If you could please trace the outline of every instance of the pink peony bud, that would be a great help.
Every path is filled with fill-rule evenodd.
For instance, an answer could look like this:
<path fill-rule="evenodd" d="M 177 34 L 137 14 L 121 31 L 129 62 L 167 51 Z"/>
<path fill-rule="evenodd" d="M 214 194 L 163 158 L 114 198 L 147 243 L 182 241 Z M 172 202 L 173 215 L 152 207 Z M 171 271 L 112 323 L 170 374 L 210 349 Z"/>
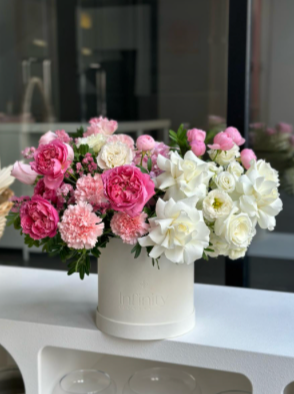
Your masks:
<path fill-rule="evenodd" d="M 225 134 L 229 136 L 234 142 L 235 144 L 239 146 L 245 143 L 245 139 L 241 136 L 240 132 L 234 127 L 229 127 L 225 130 Z"/>
<path fill-rule="evenodd" d="M 227 134 L 223 132 L 219 132 L 214 138 L 214 142 L 212 145 L 208 145 L 209 147 L 210 148 L 214 150 L 219 150 L 226 151 L 232 149 L 234 145 L 234 142 L 232 138 Z"/>
<path fill-rule="evenodd" d="M 155 146 L 155 141 L 151 136 L 147 135 L 142 135 L 140 136 L 139 136 L 136 142 L 137 149 L 143 151 L 148 151 L 152 150 Z"/>
<path fill-rule="evenodd" d="M 191 149 L 196 156 L 201 156 L 205 153 L 206 149 L 206 146 L 204 142 L 195 140 L 190 143 L 191 147 Z"/>
<path fill-rule="evenodd" d="M 244 168 L 248 170 L 250 167 L 252 159 L 253 160 L 257 161 L 255 160 L 257 159 L 255 154 L 253 150 L 251 149 L 243 149 L 241 152 L 241 161 L 244 167 Z"/>
<path fill-rule="evenodd" d="M 23 183 L 26 184 L 30 185 L 34 183 L 38 175 L 34 170 L 32 170 L 30 165 L 21 163 L 22 162 L 16 161 L 11 172 L 11 175 Z"/>
<path fill-rule="evenodd" d="M 202 130 L 194 128 L 195 129 L 192 129 L 188 130 L 187 134 L 187 138 L 189 142 L 196 141 L 200 141 L 204 142 L 206 137 L 206 132 Z"/>

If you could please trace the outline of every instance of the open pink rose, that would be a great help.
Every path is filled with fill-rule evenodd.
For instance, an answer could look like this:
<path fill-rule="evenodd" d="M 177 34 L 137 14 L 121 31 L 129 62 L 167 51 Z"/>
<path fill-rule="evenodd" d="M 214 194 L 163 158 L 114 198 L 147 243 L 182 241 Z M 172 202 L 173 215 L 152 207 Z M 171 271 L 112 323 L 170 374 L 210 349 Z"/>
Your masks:
<path fill-rule="evenodd" d="M 148 151 L 152 150 L 155 146 L 155 141 L 152 136 L 148 135 L 142 135 L 140 136 L 139 136 L 136 142 L 137 149 L 141 151 Z"/>
<path fill-rule="evenodd" d="M 208 145 L 209 147 L 210 148 L 214 150 L 220 150 L 225 151 L 229 150 L 234 147 L 234 142 L 231 137 L 227 134 L 223 132 L 219 132 L 214 138 L 214 142 L 212 145 Z"/>
<path fill-rule="evenodd" d="M 25 184 L 32 185 L 35 181 L 38 175 L 31 167 L 30 165 L 21 163 L 22 162 L 17 161 L 13 166 L 13 168 L 11 172 L 11 175 L 20 181 Z"/>
<path fill-rule="evenodd" d="M 116 131 L 118 127 L 118 123 L 117 122 L 113 120 L 109 120 L 108 118 L 104 118 L 101 116 L 98 118 L 93 118 L 89 121 L 90 125 L 87 129 L 86 134 L 85 132 L 83 136 L 85 137 L 89 136 L 93 134 L 98 134 L 100 133 L 106 135 L 111 135 Z"/>
<path fill-rule="evenodd" d="M 36 240 L 42 239 L 48 237 L 52 238 L 56 235 L 59 218 L 58 214 L 55 208 L 45 199 L 39 196 L 33 196 L 30 201 L 24 203 L 21 207 L 20 211 L 21 225 L 23 233 L 31 235 L 29 236 Z"/>
<path fill-rule="evenodd" d="M 225 131 L 224 133 L 233 140 L 234 143 L 239 146 L 245 143 L 245 139 L 241 136 L 240 132 L 234 127 L 228 127 Z"/>
<path fill-rule="evenodd" d="M 36 151 L 34 155 L 35 161 L 30 163 L 33 170 L 39 174 L 44 176 L 44 182 L 46 186 L 51 189 L 55 189 L 59 187 L 64 179 L 64 175 L 70 165 L 73 158 L 73 153 L 71 147 L 68 145 L 63 143 L 57 139 L 54 139 L 51 143 L 47 144 L 41 144 Z"/>
<path fill-rule="evenodd" d="M 255 154 L 253 150 L 249 149 L 243 149 L 240 154 L 241 156 L 241 161 L 245 169 L 249 169 L 250 168 L 250 164 L 252 160 L 256 160 L 257 159 Z"/>
<path fill-rule="evenodd" d="M 206 132 L 202 130 L 194 128 L 187 131 L 187 138 L 190 143 L 193 141 L 199 141 L 204 142 L 206 137 Z"/>
<path fill-rule="evenodd" d="M 202 156 L 206 151 L 206 146 L 204 142 L 195 140 L 190 143 L 192 152 L 198 157 L 198 156 Z"/>
<path fill-rule="evenodd" d="M 136 167 L 132 165 L 124 165 L 106 171 L 102 174 L 102 178 L 105 194 L 109 201 L 113 210 L 127 213 L 129 216 L 134 217 L 140 214 L 143 210 L 144 206 L 155 193 L 154 188 L 154 184 L 148 174 L 144 174 Z"/>

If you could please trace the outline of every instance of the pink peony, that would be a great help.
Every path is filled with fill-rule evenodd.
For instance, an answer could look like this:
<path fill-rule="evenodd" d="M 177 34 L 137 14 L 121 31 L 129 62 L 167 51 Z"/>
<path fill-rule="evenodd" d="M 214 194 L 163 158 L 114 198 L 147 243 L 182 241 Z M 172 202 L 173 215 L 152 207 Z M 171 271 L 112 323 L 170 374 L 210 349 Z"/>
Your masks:
<path fill-rule="evenodd" d="M 103 211 L 109 207 L 109 203 L 107 199 L 104 194 L 103 182 L 100 174 L 96 173 L 93 178 L 90 174 L 84 175 L 77 181 L 75 193 L 75 197 L 77 202 L 81 201 L 90 203 L 94 207 L 94 211 L 98 209 Z"/>
<path fill-rule="evenodd" d="M 225 131 L 224 133 L 233 140 L 233 141 L 236 145 L 240 146 L 245 143 L 245 139 L 241 136 L 240 132 L 234 127 L 228 127 Z"/>
<path fill-rule="evenodd" d="M 187 131 L 187 138 L 190 143 L 193 141 L 199 141 L 204 142 L 206 137 L 206 132 L 202 130 L 194 128 Z"/>
<path fill-rule="evenodd" d="M 113 233 L 118 236 L 122 239 L 124 243 L 133 245 L 137 243 L 138 238 L 141 237 L 147 233 L 149 229 L 149 225 L 145 222 L 148 216 L 147 214 L 143 212 L 139 216 L 131 217 L 127 214 L 123 212 L 116 212 L 111 220 L 110 225 Z"/>
<path fill-rule="evenodd" d="M 142 211 L 144 206 L 155 193 L 154 188 L 154 184 L 148 174 L 144 174 L 136 167 L 132 165 L 124 165 L 105 171 L 102 175 L 102 179 L 104 187 L 104 192 L 110 203 L 112 209 L 126 213 L 133 217 L 139 215 Z"/>
<path fill-rule="evenodd" d="M 32 185 L 35 181 L 38 175 L 38 173 L 33 170 L 30 165 L 21 163 L 22 162 L 17 161 L 13 166 L 11 173 L 11 175 L 20 181 L 25 184 Z"/>
<path fill-rule="evenodd" d="M 130 149 L 134 150 L 134 142 L 133 138 L 125 134 L 115 134 L 117 135 L 113 135 L 108 138 L 107 142 L 121 142 L 127 145 Z"/>
<path fill-rule="evenodd" d="M 220 150 L 225 151 L 229 150 L 234 147 L 234 142 L 231 137 L 224 133 L 225 132 L 219 132 L 214 138 L 213 145 L 208 145 L 208 147 L 214 150 Z"/>
<path fill-rule="evenodd" d="M 35 161 L 30 163 L 33 170 L 37 173 L 44 176 L 44 180 L 45 184 L 48 188 L 53 189 L 59 187 L 64 179 L 64 175 L 71 163 L 73 153 L 67 148 L 70 146 L 63 143 L 57 139 L 54 139 L 51 143 L 47 144 L 41 144 L 36 151 L 34 155 Z"/>
<path fill-rule="evenodd" d="M 21 225 L 23 233 L 31 235 L 29 236 L 36 240 L 42 239 L 48 237 L 52 238 L 56 235 L 58 226 L 59 218 L 58 214 L 55 208 L 45 199 L 39 196 L 33 196 L 30 201 L 25 202 L 21 207 L 20 210 Z"/>
<path fill-rule="evenodd" d="M 40 179 L 36 185 L 34 189 L 34 195 L 36 195 L 40 196 L 54 204 L 56 204 L 57 200 L 57 196 L 56 191 L 55 189 L 49 189 L 45 184 L 44 179 Z"/>
<path fill-rule="evenodd" d="M 206 146 L 204 142 L 195 140 L 190 143 L 192 152 L 198 157 L 198 156 L 202 156 L 206 151 Z"/>
<path fill-rule="evenodd" d="M 89 121 L 90 125 L 87 129 L 86 133 L 84 133 L 83 137 L 85 137 L 89 136 L 93 134 L 98 134 L 100 133 L 106 135 L 111 135 L 116 131 L 118 127 L 118 123 L 116 121 L 112 120 L 108 120 L 108 118 L 104 118 L 101 116 L 98 118 L 93 118 Z"/>
<path fill-rule="evenodd" d="M 253 150 L 251 149 L 243 149 L 240 154 L 241 156 L 241 161 L 244 167 L 244 168 L 248 170 L 250 168 L 251 162 L 252 160 L 256 160 L 257 159 L 255 154 Z"/>
<path fill-rule="evenodd" d="M 287 134 L 291 134 L 293 132 L 293 128 L 292 125 L 285 123 L 281 122 L 277 124 L 277 129 L 280 133 Z"/>
<path fill-rule="evenodd" d="M 143 135 L 139 136 L 136 142 L 137 149 L 141 151 L 148 151 L 152 150 L 155 146 L 155 140 L 149 135 Z"/>
<path fill-rule="evenodd" d="M 78 202 L 78 205 L 70 205 L 65 211 L 63 215 L 62 220 L 59 224 L 59 229 L 62 239 L 70 248 L 79 249 L 91 249 L 95 246 L 98 237 L 99 237 L 103 234 L 104 224 L 99 216 L 94 213 L 91 205 L 84 202 Z"/>

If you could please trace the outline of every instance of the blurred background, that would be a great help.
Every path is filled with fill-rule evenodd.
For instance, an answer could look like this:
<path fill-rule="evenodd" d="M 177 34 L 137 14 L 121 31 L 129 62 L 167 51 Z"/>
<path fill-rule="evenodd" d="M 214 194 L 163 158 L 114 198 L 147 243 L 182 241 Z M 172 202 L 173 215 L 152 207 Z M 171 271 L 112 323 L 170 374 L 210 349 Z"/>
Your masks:
<path fill-rule="evenodd" d="M 7 166 L 20 158 L 20 151 L 27 146 L 36 145 L 42 132 L 64 129 L 71 133 L 94 116 L 102 115 L 119 121 L 119 132 L 129 133 L 133 138 L 143 133 L 150 133 L 156 138 L 166 140 L 170 128 L 175 129 L 181 123 L 206 130 L 222 130 L 227 123 L 227 115 L 236 103 L 228 93 L 229 84 L 242 94 L 245 85 L 250 90 L 248 111 L 244 110 L 242 131 L 259 157 L 267 159 L 281 172 L 282 183 L 281 194 L 285 209 L 277 218 L 276 232 L 259 231 L 245 259 L 231 263 L 222 258 L 196 262 L 195 280 L 200 283 L 225 284 L 284 291 L 294 291 L 294 212 L 292 206 L 294 199 L 294 75 L 294 25 L 291 20 L 294 13 L 294 0 L 254 0 L 242 34 L 248 39 L 236 50 L 245 52 L 250 62 L 250 74 L 236 77 L 230 63 L 234 53 L 229 41 L 244 27 L 238 26 L 231 32 L 233 15 L 229 0 L 0 0 L 0 150 L 1 166 Z M 66 270 L 66 266 L 57 259 L 51 259 L 35 250 L 26 249 L 20 236 L 12 228 L 8 228 L 0 242 L 0 264 Z M 16 182 L 12 187 L 16 195 L 30 194 L 30 189 Z M 93 260 L 93 272 L 97 269 Z"/>

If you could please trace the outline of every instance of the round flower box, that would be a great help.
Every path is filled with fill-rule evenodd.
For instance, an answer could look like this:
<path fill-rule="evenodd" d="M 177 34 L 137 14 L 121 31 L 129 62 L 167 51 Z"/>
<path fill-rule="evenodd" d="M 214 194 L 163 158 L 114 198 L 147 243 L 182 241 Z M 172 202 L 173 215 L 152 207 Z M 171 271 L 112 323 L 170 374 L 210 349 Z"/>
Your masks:
<path fill-rule="evenodd" d="M 118 337 L 135 340 L 155 340 L 182 335 L 192 329 L 195 324 L 194 295 L 194 264 L 174 264 L 162 256 L 159 261 L 159 267 L 153 265 L 144 247 L 136 260 L 131 252 L 133 246 L 124 244 L 118 239 L 113 239 L 103 251 L 98 263 L 98 305 L 96 322 L 99 329 L 107 334 Z"/>

